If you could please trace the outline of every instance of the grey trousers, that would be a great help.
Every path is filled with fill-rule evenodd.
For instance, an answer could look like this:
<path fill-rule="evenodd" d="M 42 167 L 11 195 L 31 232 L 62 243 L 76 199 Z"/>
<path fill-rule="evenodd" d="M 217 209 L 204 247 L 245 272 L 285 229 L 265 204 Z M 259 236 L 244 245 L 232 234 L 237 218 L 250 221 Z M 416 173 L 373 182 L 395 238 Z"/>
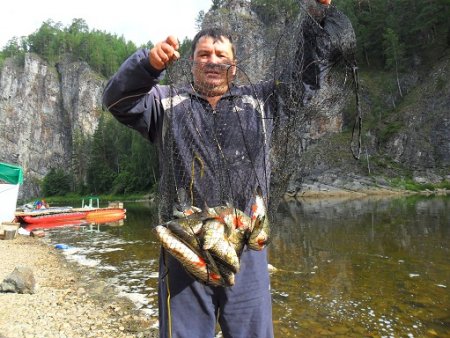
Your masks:
<path fill-rule="evenodd" d="M 254 251 L 245 249 L 241 257 L 241 269 L 236 275 L 235 285 L 231 287 L 213 287 L 207 286 L 195 280 L 187 273 L 179 262 L 162 248 L 160 259 L 159 300 L 159 325 L 161 338 L 214 338 L 217 323 L 219 323 L 224 338 L 273 338 L 272 309 L 269 275 L 267 265 L 267 251 Z"/>

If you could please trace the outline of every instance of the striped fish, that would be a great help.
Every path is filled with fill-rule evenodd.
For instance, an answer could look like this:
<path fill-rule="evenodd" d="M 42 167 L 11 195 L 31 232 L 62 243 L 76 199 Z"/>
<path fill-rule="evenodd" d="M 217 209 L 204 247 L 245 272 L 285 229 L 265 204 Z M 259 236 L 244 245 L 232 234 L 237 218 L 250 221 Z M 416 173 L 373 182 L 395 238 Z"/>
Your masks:
<path fill-rule="evenodd" d="M 259 188 L 255 199 L 255 203 L 252 209 L 252 227 L 250 236 L 248 240 L 247 245 L 250 249 L 258 251 L 262 250 L 266 247 L 270 240 L 270 228 L 265 205 L 260 189 Z"/>
<path fill-rule="evenodd" d="M 213 271 L 208 265 L 204 258 L 200 257 L 199 255 L 176 236 L 167 228 L 162 225 L 158 225 L 154 229 L 156 235 L 166 250 L 174 257 L 181 262 L 185 269 L 196 278 L 206 284 L 214 286 L 225 286 L 226 284 L 219 271 Z"/>

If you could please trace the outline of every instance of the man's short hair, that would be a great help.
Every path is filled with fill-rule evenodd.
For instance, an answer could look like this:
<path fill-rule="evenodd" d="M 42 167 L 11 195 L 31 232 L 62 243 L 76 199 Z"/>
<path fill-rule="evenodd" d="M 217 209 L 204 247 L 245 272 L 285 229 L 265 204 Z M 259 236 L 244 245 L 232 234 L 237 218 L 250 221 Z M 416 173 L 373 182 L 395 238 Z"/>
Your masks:
<path fill-rule="evenodd" d="M 209 27 L 211 28 L 207 28 L 203 29 L 196 34 L 192 42 L 191 53 L 191 57 L 193 57 L 195 52 L 196 47 L 200 38 L 201 38 L 205 36 L 213 38 L 214 41 L 220 41 L 224 38 L 228 39 L 230 42 L 232 47 L 233 57 L 234 58 L 236 58 L 236 49 L 231 35 L 228 31 L 223 28 L 219 27 Z"/>

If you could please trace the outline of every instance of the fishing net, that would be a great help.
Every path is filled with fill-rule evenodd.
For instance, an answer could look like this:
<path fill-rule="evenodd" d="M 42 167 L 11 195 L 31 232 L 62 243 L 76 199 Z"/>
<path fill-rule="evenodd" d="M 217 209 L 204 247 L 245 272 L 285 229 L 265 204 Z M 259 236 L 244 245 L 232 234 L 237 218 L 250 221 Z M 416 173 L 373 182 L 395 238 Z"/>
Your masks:
<path fill-rule="evenodd" d="M 160 183 L 161 217 L 166 223 L 156 231 L 164 247 L 182 262 L 186 269 L 198 279 L 210 285 L 233 285 L 234 271 L 221 267 L 229 256 L 225 247 L 214 257 L 209 250 L 204 250 L 205 242 L 220 233 L 220 244 L 235 243 L 235 253 L 240 255 L 244 241 L 250 249 L 260 250 L 269 242 L 269 218 L 273 233 L 276 228 L 273 218 L 284 193 L 298 170 L 302 154 L 313 141 L 329 131 L 339 131 L 342 125 L 342 108 L 351 89 L 357 89 L 356 65 L 354 59 L 355 36 L 349 20 L 334 7 L 327 7 L 314 0 L 292 1 L 288 15 L 273 15 L 275 7 L 269 10 L 246 1 L 227 1 L 214 11 L 210 11 L 204 18 L 202 28 L 220 28 L 230 34 L 229 38 L 234 42 L 236 61 L 228 60 L 218 63 L 202 63 L 187 53 L 167 68 L 165 80 L 168 93 L 162 103 L 165 114 L 160 147 L 162 160 L 160 164 L 162 175 Z M 204 98 L 217 96 L 224 87 L 225 92 L 215 106 Z M 195 207 L 194 217 L 182 213 Z M 174 215 L 181 213 L 183 220 L 173 221 Z M 258 200 L 263 200 L 264 207 L 258 209 Z M 216 41 L 221 39 L 220 35 L 211 37 Z M 211 228 L 212 221 L 218 228 Z"/>
<path fill-rule="evenodd" d="M 170 97 L 163 103 L 166 115 L 161 150 L 163 154 L 161 190 L 161 218 L 166 221 L 173 218 L 173 204 L 182 203 L 202 208 L 206 205 L 213 206 L 228 204 L 250 214 L 257 186 L 261 188 L 272 219 L 278 205 L 301 161 L 301 156 L 310 143 L 328 131 L 340 129 L 342 124 L 341 110 L 348 95 L 355 87 L 354 77 L 356 70 L 354 58 L 355 36 L 349 20 L 333 6 L 326 7 L 314 0 L 292 1 L 288 12 L 277 12 L 276 5 L 268 10 L 247 1 L 226 1 L 214 11 L 210 11 L 204 18 L 202 28 L 221 27 L 230 33 L 236 48 L 236 66 L 194 64 L 189 54 L 184 55 L 167 69 L 165 80 L 170 89 Z M 223 98 L 214 109 L 200 96 L 186 94 L 192 92 L 200 92 L 203 96 L 208 95 L 206 85 L 192 86 L 194 73 L 204 70 L 210 66 L 212 70 L 223 75 L 230 84 Z M 180 191 L 185 191 L 187 200 L 180 201 Z"/>

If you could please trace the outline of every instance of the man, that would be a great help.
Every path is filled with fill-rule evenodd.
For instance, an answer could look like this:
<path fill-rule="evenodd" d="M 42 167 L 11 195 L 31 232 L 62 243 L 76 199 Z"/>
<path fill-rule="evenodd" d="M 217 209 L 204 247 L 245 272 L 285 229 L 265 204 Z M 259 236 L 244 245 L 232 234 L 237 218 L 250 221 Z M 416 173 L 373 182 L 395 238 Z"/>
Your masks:
<path fill-rule="evenodd" d="M 174 203 L 181 202 L 178 198 L 181 191 L 187 191 L 188 203 L 197 207 L 222 205 L 228 203 L 250 214 L 256 188 L 260 187 L 267 200 L 269 190 L 271 169 L 269 152 L 274 119 L 277 115 L 276 89 L 273 82 L 264 82 L 256 85 L 238 86 L 233 84 L 237 69 L 235 48 L 231 36 L 219 28 L 201 30 L 193 40 L 191 56 L 192 65 L 190 69 L 193 82 L 177 87 L 157 84 L 169 64 L 179 59 L 179 46 L 176 38 L 172 36 L 157 44 L 149 51 L 139 50 L 127 60 L 109 82 L 104 93 L 103 103 L 119 121 L 135 129 L 158 146 L 161 172 L 160 187 L 160 213 L 161 223 L 170 220 Z M 213 287 L 204 285 L 190 276 L 176 259 L 162 249 L 160 264 L 159 299 L 160 337 L 181 337 L 214 338 L 217 321 L 220 326 L 224 337 L 243 338 L 273 338 L 271 299 L 266 250 L 260 251 L 244 250 L 240 260 L 241 269 L 236 275 L 235 285 L 231 287 Z"/>
<path fill-rule="evenodd" d="M 234 48 L 230 36 L 219 29 L 203 30 L 193 39 L 192 68 L 193 84 L 175 89 L 157 84 L 157 79 L 168 63 L 179 58 L 177 40 L 172 36 L 159 43 L 149 52 L 140 50 L 124 63 L 119 71 L 112 79 L 105 90 L 104 103 L 117 119 L 141 132 L 148 139 L 157 143 L 160 151 L 161 180 L 160 185 L 162 222 L 172 218 L 172 206 L 181 187 L 187 191 L 191 204 L 201 207 L 206 203 L 210 206 L 222 205 L 228 202 L 249 213 L 255 188 L 260 184 L 266 195 L 267 181 L 264 162 L 268 160 L 267 133 L 263 128 L 262 112 L 255 109 L 259 103 L 250 87 L 235 87 L 231 83 L 236 73 Z M 235 286 L 229 288 L 209 287 L 194 280 L 173 257 L 164 252 L 161 257 L 159 299 L 161 337 L 214 337 L 217 319 L 225 337 L 272 337 L 271 299 L 267 266 L 267 253 L 245 250 L 241 257 L 241 270 L 236 276 Z M 271 88 L 260 86 L 258 95 L 262 98 L 269 95 L 262 92 Z"/>

